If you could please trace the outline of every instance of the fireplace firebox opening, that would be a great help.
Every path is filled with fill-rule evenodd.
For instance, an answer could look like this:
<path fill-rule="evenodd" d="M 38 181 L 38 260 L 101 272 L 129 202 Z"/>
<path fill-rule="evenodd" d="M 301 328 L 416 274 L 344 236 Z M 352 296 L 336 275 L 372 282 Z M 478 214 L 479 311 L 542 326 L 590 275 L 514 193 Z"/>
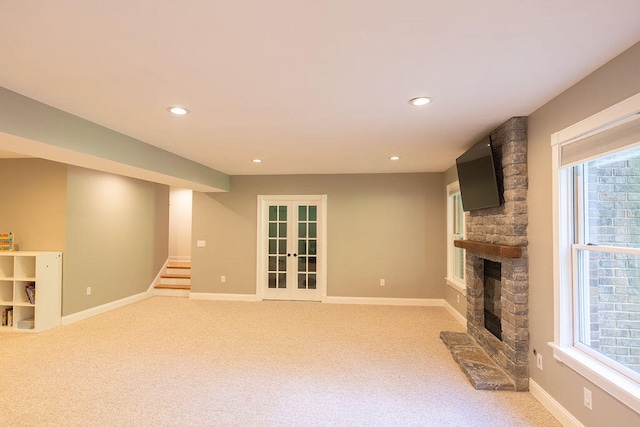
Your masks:
<path fill-rule="evenodd" d="M 496 337 L 502 341 L 501 311 L 502 313 L 501 300 L 501 263 L 484 259 L 484 279 L 483 277 L 484 289 L 483 293 L 484 301 L 484 327 Z"/>

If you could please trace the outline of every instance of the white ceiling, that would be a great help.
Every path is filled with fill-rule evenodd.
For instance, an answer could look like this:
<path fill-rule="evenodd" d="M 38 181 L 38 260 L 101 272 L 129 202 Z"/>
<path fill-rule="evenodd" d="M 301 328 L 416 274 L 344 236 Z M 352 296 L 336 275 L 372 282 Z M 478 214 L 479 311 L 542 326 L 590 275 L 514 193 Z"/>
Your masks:
<path fill-rule="evenodd" d="M 32 1 L 0 0 L 0 86 L 14 91 L 231 175 L 256 174 L 415 172 L 446 170 L 467 147 L 512 116 L 527 115 L 640 40 L 640 0 L 482 0 L 435 1 L 423 0 L 268 0 L 153 0 L 76 0 Z M 185 105 L 192 112 L 184 117 L 170 117 L 165 108 L 175 104 Z M 420 95 L 433 97 L 431 105 L 413 107 L 406 101 Z M 401 161 L 388 161 L 390 155 L 401 155 Z M 255 157 L 264 160 L 260 165 L 251 162 Z"/>

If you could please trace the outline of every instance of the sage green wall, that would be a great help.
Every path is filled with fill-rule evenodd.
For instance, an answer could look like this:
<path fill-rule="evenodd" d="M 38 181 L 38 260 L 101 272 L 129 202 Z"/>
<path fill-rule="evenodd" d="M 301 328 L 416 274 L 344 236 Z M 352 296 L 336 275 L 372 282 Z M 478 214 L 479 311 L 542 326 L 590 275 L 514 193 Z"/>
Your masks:
<path fill-rule="evenodd" d="M 536 349 L 543 355 L 544 371 L 538 370 L 531 354 L 529 360 L 531 378 L 586 426 L 610 426 L 639 425 L 640 415 L 614 399 L 567 367 L 554 360 L 551 348 L 546 344 L 554 340 L 552 230 L 552 171 L 550 137 L 554 133 L 635 94 L 640 92 L 640 44 L 637 44 L 552 100 L 528 117 L 528 159 L 529 181 L 528 197 L 529 223 L 528 231 L 529 277 L 530 350 Z M 583 406 L 583 389 L 586 385 L 593 393 L 593 412 Z"/>
<path fill-rule="evenodd" d="M 63 296 L 63 315 L 67 315 L 144 292 L 152 283 L 168 256 L 168 233 L 169 187 L 163 185 L 76 167 L 69 165 L 67 179 L 67 214 L 66 245 Z M 86 296 L 86 289 L 89 285 L 92 289 L 92 295 Z"/>
<path fill-rule="evenodd" d="M 447 285 L 445 280 L 445 301 L 463 316 L 466 318 L 467 314 L 467 305 L 466 296 L 453 287 Z M 443 197 L 447 200 L 448 196 L 446 192 L 446 186 L 457 181 L 458 179 L 457 170 L 455 166 L 452 166 L 443 173 Z M 446 263 L 445 265 L 445 275 L 446 273 Z"/>
<path fill-rule="evenodd" d="M 0 210 L 0 231 L 10 231 L 15 234 L 15 238 L 20 250 L 45 251 L 65 251 L 66 213 L 66 184 L 67 166 L 63 164 L 39 159 L 1 159 L 0 164 L 0 192 L 2 199 L 2 206 Z"/>
<path fill-rule="evenodd" d="M 229 193 L 193 193 L 193 241 L 206 240 L 206 248 L 192 246 L 192 292 L 205 293 L 256 294 L 256 257 L 257 195 L 296 195 L 327 194 L 327 232 L 328 230 L 327 288 L 329 296 L 405 298 L 444 298 L 446 220 L 446 205 L 443 193 L 443 178 L 441 173 L 419 173 L 413 174 L 259 176 L 233 176 Z M 386 279 L 386 287 L 378 285 L 381 278 Z M 226 283 L 219 283 L 222 275 L 226 275 Z"/>

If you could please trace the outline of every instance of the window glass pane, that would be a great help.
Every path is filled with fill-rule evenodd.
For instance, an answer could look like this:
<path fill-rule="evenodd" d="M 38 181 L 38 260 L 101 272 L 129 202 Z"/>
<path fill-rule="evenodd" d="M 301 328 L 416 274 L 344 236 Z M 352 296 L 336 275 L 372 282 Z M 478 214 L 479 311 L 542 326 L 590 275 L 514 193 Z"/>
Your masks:
<path fill-rule="evenodd" d="M 268 259 L 268 270 L 271 271 L 276 271 L 277 265 L 277 258 L 274 256 L 269 256 Z"/>
<path fill-rule="evenodd" d="M 299 230 L 298 231 L 298 237 L 303 238 L 307 237 L 306 234 L 306 223 L 299 223 L 298 226 Z"/>
<path fill-rule="evenodd" d="M 464 279 L 465 261 L 465 254 L 463 249 L 459 248 L 454 248 L 454 276 L 460 279 Z"/>
<path fill-rule="evenodd" d="M 287 219 L 287 206 L 279 206 L 278 209 L 279 209 L 278 220 L 281 221 L 286 221 Z"/>
<path fill-rule="evenodd" d="M 287 252 L 287 240 L 282 239 L 282 240 L 277 241 L 279 242 L 279 249 L 278 253 L 281 254 L 286 254 Z"/>
<path fill-rule="evenodd" d="M 309 246 L 308 248 L 309 252 L 307 252 L 311 255 L 316 255 L 316 240 L 309 240 Z"/>
<path fill-rule="evenodd" d="M 270 254 L 276 254 L 277 242 L 277 240 L 275 239 L 269 239 L 268 243 L 269 249 L 268 247 L 269 253 Z"/>
<path fill-rule="evenodd" d="M 267 237 L 277 237 L 277 224 L 275 223 L 269 223 L 269 236 Z"/>
<path fill-rule="evenodd" d="M 307 287 L 306 278 L 306 274 L 299 274 L 298 277 L 298 289 L 306 289 Z"/>
<path fill-rule="evenodd" d="M 586 231 L 585 242 L 593 244 L 615 246 L 640 248 L 640 146 L 603 157 L 585 163 L 584 172 L 586 179 L 583 183 L 585 203 L 586 225 Z"/>
<path fill-rule="evenodd" d="M 268 287 L 271 288 L 276 288 L 276 273 L 269 273 L 268 278 Z"/>
<path fill-rule="evenodd" d="M 309 223 L 309 237 L 312 238 L 316 238 L 317 236 L 317 223 Z"/>
<path fill-rule="evenodd" d="M 578 315 L 579 341 L 609 358 L 640 374 L 640 255 L 586 250 L 578 250 L 578 281 L 579 297 L 576 303 Z"/>
<path fill-rule="evenodd" d="M 269 206 L 269 221 L 277 221 L 277 206 Z"/>
<path fill-rule="evenodd" d="M 457 193 L 452 196 L 453 198 L 453 224 L 454 228 L 453 233 L 456 234 L 464 234 L 464 213 L 462 204 L 461 193 Z"/>
<path fill-rule="evenodd" d="M 309 257 L 308 264 L 308 271 L 312 272 L 316 272 L 316 257 Z"/>
<path fill-rule="evenodd" d="M 308 207 L 309 211 L 309 221 L 317 221 L 317 207 L 315 206 L 310 206 Z"/>
<path fill-rule="evenodd" d="M 279 273 L 278 276 L 278 288 L 286 288 L 286 273 Z"/>
<path fill-rule="evenodd" d="M 278 257 L 278 270 L 281 271 L 286 271 L 287 269 L 286 267 L 287 257 L 283 256 L 279 256 L 281 257 Z"/>
<path fill-rule="evenodd" d="M 307 254 L 306 247 L 306 241 L 304 240 L 299 240 L 298 243 L 298 255 L 305 255 Z"/>
<path fill-rule="evenodd" d="M 308 289 L 316 289 L 316 274 L 308 274 L 308 283 L 307 285 Z"/>
<path fill-rule="evenodd" d="M 287 237 L 287 223 L 280 223 L 279 226 L 279 237 Z"/>
<path fill-rule="evenodd" d="M 305 257 L 298 257 L 298 271 L 301 272 L 306 272 L 307 270 L 307 258 Z"/>
<path fill-rule="evenodd" d="M 299 206 L 298 210 L 298 220 L 301 221 L 306 221 L 307 219 L 307 206 Z"/>

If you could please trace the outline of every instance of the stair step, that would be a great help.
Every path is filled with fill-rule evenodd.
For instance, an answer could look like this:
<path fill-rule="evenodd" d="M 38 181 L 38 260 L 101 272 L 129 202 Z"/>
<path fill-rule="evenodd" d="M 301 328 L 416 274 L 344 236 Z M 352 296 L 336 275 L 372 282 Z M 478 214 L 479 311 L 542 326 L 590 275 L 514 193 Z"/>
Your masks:
<path fill-rule="evenodd" d="M 153 287 L 156 289 L 167 289 L 186 290 L 190 290 L 190 285 L 169 284 L 160 284 Z"/>
<path fill-rule="evenodd" d="M 180 279 L 190 279 L 190 274 L 164 274 L 159 277 L 163 278 Z"/>
<path fill-rule="evenodd" d="M 175 262 L 170 262 L 167 264 L 167 268 L 182 269 L 190 269 L 191 267 L 191 263 L 189 262 L 181 262 L 173 261 Z"/>

